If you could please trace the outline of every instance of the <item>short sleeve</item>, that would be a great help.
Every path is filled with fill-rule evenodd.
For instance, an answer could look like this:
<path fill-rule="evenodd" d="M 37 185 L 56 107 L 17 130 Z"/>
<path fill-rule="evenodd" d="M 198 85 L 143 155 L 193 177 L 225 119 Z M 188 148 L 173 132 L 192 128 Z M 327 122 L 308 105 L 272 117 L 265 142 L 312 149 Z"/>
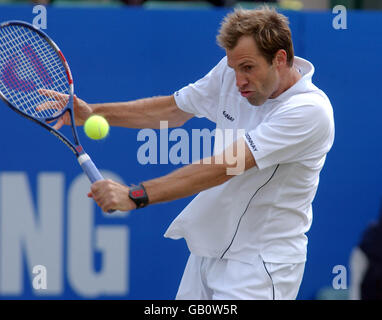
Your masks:
<path fill-rule="evenodd" d="M 307 161 L 321 157 L 329 151 L 333 143 L 334 137 L 334 123 L 331 109 L 318 105 L 305 105 L 294 107 L 281 107 L 280 110 L 253 130 L 249 131 L 245 133 L 245 140 L 253 155 L 259 169 L 263 169 L 273 165 L 294 162 Z"/>
<path fill-rule="evenodd" d="M 225 56 L 208 74 L 199 80 L 174 93 L 175 100 L 179 108 L 186 112 L 193 114 L 198 117 L 205 117 L 216 123 L 217 119 L 217 113 L 221 88 L 223 76 L 227 67 L 226 58 Z"/>

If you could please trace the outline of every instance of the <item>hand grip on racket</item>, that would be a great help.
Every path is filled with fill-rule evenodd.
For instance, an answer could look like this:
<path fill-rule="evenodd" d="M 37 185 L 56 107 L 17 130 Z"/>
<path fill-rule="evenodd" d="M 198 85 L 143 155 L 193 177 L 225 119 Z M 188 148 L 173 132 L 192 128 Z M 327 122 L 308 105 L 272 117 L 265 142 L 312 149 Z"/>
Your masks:
<path fill-rule="evenodd" d="M 73 102 L 74 90 L 72 75 L 67 61 L 58 47 L 49 36 L 32 25 L 21 21 L 8 21 L 0 25 L 0 96 L 9 107 L 20 115 L 33 121 L 49 131 L 71 149 L 77 158 L 83 170 L 88 177 L 91 183 L 104 179 L 97 168 L 81 145 L 78 136 L 74 120 Z M 70 141 L 65 135 L 54 128 L 51 123 L 63 117 L 68 112 L 70 117 L 72 133 L 74 141 Z M 69 98 L 56 101 L 57 93 Z M 110 209 L 110 213 L 116 211 Z"/>

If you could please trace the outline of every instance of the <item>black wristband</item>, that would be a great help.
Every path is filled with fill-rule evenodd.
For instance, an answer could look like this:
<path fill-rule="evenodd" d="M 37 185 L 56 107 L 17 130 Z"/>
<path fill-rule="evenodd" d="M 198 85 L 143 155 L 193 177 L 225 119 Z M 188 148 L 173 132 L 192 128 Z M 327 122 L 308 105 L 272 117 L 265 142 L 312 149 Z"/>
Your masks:
<path fill-rule="evenodd" d="M 142 183 L 137 186 L 133 186 L 129 187 L 129 197 L 136 205 L 137 209 L 142 208 L 148 205 L 149 204 L 149 200 L 145 189 Z"/>

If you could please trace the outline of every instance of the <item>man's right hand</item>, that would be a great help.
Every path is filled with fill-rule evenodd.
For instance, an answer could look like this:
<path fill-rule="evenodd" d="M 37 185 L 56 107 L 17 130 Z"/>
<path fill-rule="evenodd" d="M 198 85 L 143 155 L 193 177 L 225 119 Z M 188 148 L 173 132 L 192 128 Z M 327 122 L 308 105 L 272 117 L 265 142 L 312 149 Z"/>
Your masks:
<path fill-rule="evenodd" d="M 67 104 L 68 99 L 68 95 L 57 92 L 52 90 L 40 89 L 39 93 L 51 99 L 50 101 L 43 104 L 35 108 L 38 110 L 48 109 L 46 108 L 60 109 L 64 108 Z M 74 94 L 73 101 L 73 107 L 74 117 L 76 125 L 83 125 L 86 120 L 92 113 L 92 108 L 84 101 L 78 98 Z M 53 127 L 54 129 L 58 130 L 64 125 L 71 125 L 71 120 L 69 114 L 65 113 L 62 117 L 59 118 L 57 122 Z"/>

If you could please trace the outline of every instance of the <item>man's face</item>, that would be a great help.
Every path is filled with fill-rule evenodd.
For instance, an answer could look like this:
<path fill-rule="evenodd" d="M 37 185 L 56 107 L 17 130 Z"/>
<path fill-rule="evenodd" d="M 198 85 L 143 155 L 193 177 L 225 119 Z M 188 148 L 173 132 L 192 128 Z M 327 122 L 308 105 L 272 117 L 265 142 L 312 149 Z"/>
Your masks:
<path fill-rule="evenodd" d="M 236 84 L 240 93 L 244 97 L 253 105 L 260 106 L 277 91 L 280 83 L 278 69 L 273 65 L 269 65 L 265 58 L 261 55 L 253 38 L 249 36 L 243 36 L 238 41 L 237 45 L 231 50 L 226 50 L 228 62 L 228 66 L 234 69 L 236 77 Z"/>

